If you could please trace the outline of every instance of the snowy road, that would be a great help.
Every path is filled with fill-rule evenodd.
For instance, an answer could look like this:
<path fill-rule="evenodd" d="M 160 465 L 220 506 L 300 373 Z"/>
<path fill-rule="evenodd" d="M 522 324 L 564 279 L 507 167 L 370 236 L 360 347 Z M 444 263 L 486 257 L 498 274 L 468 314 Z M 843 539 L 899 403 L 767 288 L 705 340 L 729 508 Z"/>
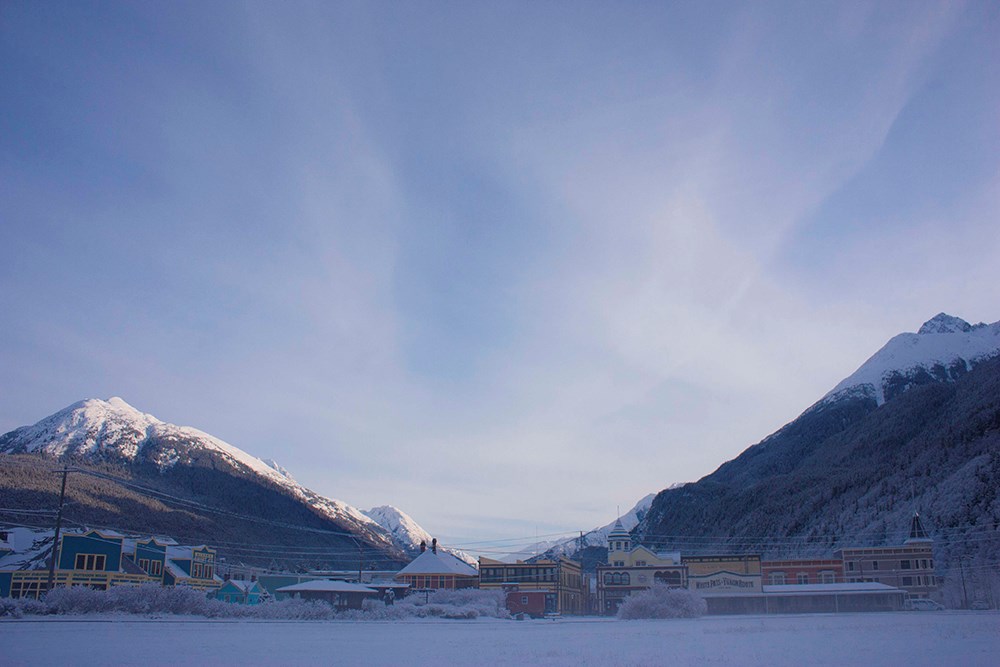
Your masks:
<path fill-rule="evenodd" d="M 569 619 L 554 621 L 301 622 L 236 622 L 171 618 L 156 620 L 74 618 L 70 617 L 0 621 L 0 662 L 4 665 L 431 665 L 849 665 L 1000 665 L 1000 613 L 912 613 L 765 617 L 712 617 L 690 620 L 652 621 L 619 621 L 604 619 Z"/>

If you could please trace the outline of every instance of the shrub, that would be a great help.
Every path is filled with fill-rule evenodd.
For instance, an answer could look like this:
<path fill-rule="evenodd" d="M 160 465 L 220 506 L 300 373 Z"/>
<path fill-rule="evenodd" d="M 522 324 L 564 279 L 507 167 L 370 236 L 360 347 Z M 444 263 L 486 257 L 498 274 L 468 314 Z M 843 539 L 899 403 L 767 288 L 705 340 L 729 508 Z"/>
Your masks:
<path fill-rule="evenodd" d="M 707 605 L 704 599 L 693 592 L 686 589 L 671 588 L 662 584 L 654 584 L 651 588 L 634 593 L 625 599 L 619 608 L 617 618 L 626 620 L 637 619 L 692 618 L 704 615 L 707 611 Z"/>

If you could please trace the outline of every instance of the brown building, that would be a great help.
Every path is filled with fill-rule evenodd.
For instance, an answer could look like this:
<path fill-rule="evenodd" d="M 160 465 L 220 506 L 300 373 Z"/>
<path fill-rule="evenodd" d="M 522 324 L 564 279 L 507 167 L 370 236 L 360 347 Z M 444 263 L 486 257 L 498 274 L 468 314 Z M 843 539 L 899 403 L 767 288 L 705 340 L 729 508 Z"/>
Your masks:
<path fill-rule="evenodd" d="M 277 592 L 296 599 L 324 601 L 339 610 L 352 609 L 361 609 L 364 599 L 379 599 L 379 592 L 372 588 L 349 582 L 329 580 L 315 580 L 278 588 Z"/>
<path fill-rule="evenodd" d="M 901 546 L 890 546 L 843 549 L 836 554 L 843 562 L 845 581 L 850 582 L 877 582 L 902 589 L 912 597 L 925 598 L 937 590 L 938 584 L 934 569 L 932 548 L 933 542 L 923 527 L 919 514 L 915 513 L 911 521 L 910 535 Z"/>
<path fill-rule="evenodd" d="M 533 610 L 535 606 L 534 598 L 540 592 L 545 594 L 544 613 L 580 614 L 585 611 L 583 602 L 584 596 L 581 563 L 561 557 L 557 560 L 540 560 L 532 562 L 517 561 L 516 563 L 507 563 L 482 557 L 479 560 L 479 588 L 484 589 L 498 589 L 507 591 L 509 595 L 518 592 L 532 592 L 535 596 L 528 596 Z"/>

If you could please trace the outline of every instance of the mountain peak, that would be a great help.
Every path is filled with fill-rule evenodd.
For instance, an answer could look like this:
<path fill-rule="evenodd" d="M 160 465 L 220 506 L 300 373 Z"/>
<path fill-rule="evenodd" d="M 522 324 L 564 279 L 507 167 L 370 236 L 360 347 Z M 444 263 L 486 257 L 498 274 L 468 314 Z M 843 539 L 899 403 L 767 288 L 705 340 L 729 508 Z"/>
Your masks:
<path fill-rule="evenodd" d="M 953 381 L 960 375 L 970 370 L 975 363 L 1000 354 L 1000 321 L 988 325 L 984 323 L 972 325 L 960 318 L 940 312 L 924 324 L 917 334 L 905 333 L 895 336 L 850 376 L 837 385 L 822 401 L 826 402 L 846 395 L 874 397 L 878 405 L 913 386 L 930 382 Z"/>
<path fill-rule="evenodd" d="M 960 318 L 941 312 L 923 324 L 920 328 L 917 333 L 921 335 L 930 334 L 941 334 L 967 332 L 973 330 L 973 325 Z"/>

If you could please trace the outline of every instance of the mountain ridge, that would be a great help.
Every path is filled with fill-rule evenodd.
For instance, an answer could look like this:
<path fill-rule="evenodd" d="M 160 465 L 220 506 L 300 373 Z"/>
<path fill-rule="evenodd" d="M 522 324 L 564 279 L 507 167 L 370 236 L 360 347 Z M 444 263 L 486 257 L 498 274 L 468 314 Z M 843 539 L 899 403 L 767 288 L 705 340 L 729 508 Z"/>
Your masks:
<path fill-rule="evenodd" d="M 950 532 L 938 534 L 941 562 L 947 566 L 957 557 L 984 546 L 962 537 L 976 526 L 1000 523 L 1000 505 L 995 488 L 1000 485 L 1000 323 L 974 325 L 942 313 L 921 326 L 922 333 L 897 335 L 845 380 L 795 419 L 701 479 L 678 489 L 661 491 L 633 535 L 647 546 L 688 550 L 751 548 L 772 556 L 830 554 L 835 548 L 893 543 L 904 535 L 909 514 L 920 508 L 928 524 Z M 1000 556 L 999 544 L 990 547 L 989 557 Z"/>
<path fill-rule="evenodd" d="M 185 468 L 202 468 L 205 475 L 225 474 L 267 487 L 299 503 L 324 519 L 357 536 L 373 548 L 397 560 L 416 551 L 415 545 L 385 527 L 361 510 L 345 502 L 316 493 L 297 482 L 288 471 L 273 460 L 262 460 L 222 440 L 195 428 L 170 424 L 135 408 L 119 397 L 107 399 L 83 399 L 31 425 L 20 427 L 0 436 L 0 453 L 11 455 L 35 455 L 59 460 L 105 464 L 127 468 L 148 478 L 184 476 L 179 471 Z M 413 530 L 426 532 L 409 517 L 395 508 L 391 508 L 406 518 Z"/>

